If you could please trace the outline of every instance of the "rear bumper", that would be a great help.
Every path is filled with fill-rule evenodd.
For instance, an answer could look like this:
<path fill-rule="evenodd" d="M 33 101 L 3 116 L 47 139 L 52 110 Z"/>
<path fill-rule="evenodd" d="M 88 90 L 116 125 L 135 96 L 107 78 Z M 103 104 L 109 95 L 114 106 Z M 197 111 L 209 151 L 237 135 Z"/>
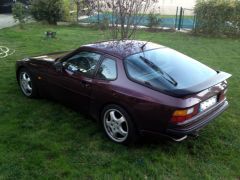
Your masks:
<path fill-rule="evenodd" d="M 199 114 L 189 120 L 184 124 L 180 125 L 171 125 L 167 128 L 166 133 L 167 134 L 173 136 L 177 135 L 177 136 L 194 134 L 201 129 L 218 116 L 227 109 L 229 105 L 228 102 L 229 101 L 224 100 L 206 111 Z"/>

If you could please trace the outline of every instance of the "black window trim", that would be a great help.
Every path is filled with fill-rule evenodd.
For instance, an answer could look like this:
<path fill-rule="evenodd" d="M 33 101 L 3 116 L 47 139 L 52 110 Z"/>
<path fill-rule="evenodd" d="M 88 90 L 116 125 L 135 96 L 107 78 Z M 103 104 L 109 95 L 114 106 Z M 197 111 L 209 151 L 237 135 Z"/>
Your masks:
<path fill-rule="evenodd" d="M 70 58 L 80 53 L 84 52 L 95 53 L 100 55 L 100 57 L 97 63 L 93 73 L 92 75 L 85 74 L 80 72 L 75 72 L 73 73 L 79 74 L 87 78 L 95 79 L 94 78 L 96 73 L 100 63 L 101 63 L 102 57 L 103 57 L 103 53 L 96 51 L 94 51 L 90 49 L 80 48 L 82 49 L 78 49 L 72 52 L 59 60 L 62 63 L 66 61 Z"/>
<path fill-rule="evenodd" d="M 177 90 L 171 89 L 162 89 L 153 87 L 143 83 L 144 82 L 139 81 L 135 79 L 130 76 L 127 69 L 126 60 L 129 56 L 137 54 L 142 52 L 137 52 L 139 53 L 135 53 L 128 56 L 123 59 L 123 68 L 125 72 L 126 76 L 130 81 L 142 86 L 146 88 L 148 88 L 155 91 L 160 92 L 166 95 L 179 98 L 184 98 L 191 95 L 196 94 L 208 88 L 211 86 L 215 85 L 220 82 L 229 78 L 231 75 L 222 71 L 216 71 L 217 73 L 216 75 L 199 84 L 192 86 L 188 88 L 178 89 Z M 151 49 L 146 51 L 156 50 L 161 48 L 157 48 L 155 49 Z M 145 50 L 144 52 L 146 52 Z M 204 85 L 204 89 L 203 87 Z M 213 85 L 210 85 L 211 84 Z"/>
<path fill-rule="evenodd" d="M 108 55 L 109 54 L 106 54 L 102 55 L 102 56 L 99 62 L 97 68 L 96 66 L 96 70 L 93 78 L 97 80 L 108 81 L 114 81 L 118 79 L 118 66 L 117 62 L 118 62 L 116 57 Z M 114 79 L 102 79 L 97 77 L 97 73 L 100 67 L 105 59 L 110 59 L 114 61 L 115 61 L 116 73 L 116 78 Z"/>
<path fill-rule="evenodd" d="M 123 59 L 123 67 L 125 68 L 123 68 L 128 79 L 133 82 L 140 85 L 153 90 L 156 91 L 161 92 L 167 94 L 168 94 L 166 89 L 162 89 L 150 86 L 151 85 L 146 84 L 143 82 L 138 80 L 131 77 L 127 69 L 126 61 L 127 61 L 126 59 L 131 56 L 134 55 L 142 53 L 149 51 L 155 50 L 157 49 L 161 49 L 159 48 L 154 48 L 156 49 L 151 49 L 140 52 L 135 53 L 128 56 Z"/>

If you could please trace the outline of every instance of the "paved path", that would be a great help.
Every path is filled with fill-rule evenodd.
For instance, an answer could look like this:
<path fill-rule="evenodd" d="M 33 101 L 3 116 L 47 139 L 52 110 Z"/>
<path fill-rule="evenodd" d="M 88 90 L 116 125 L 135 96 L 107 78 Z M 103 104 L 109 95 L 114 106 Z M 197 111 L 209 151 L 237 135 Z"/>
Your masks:
<path fill-rule="evenodd" d="M 10 14 L 0 14 L 0 29 L 7 27 L 9 27 L 13 26 L 17 24 L 17 21 L 16 23 L 12 15 Z"/>

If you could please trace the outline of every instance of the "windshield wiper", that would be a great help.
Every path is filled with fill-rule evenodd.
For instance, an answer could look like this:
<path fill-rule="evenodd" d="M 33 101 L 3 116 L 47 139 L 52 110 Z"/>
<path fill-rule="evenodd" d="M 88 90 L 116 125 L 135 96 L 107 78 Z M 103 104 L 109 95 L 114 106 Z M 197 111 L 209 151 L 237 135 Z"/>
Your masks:
<path fill-rule="evenodd" d="M 143 81 L 144 84 L 148 86 L 151 86 L 152 88 L 152 84 L 151 83 L 147 81 Z"/>
<path fill-rule="evenodd" d="M 167 73 L 164 71 L 159 67 L 152 62 L 146 58 L 142 56 L 140 56 L 140 59 L 144 62 L 150 67 L 154 70 L 161 73 L 159 74 L 162 74 L 162 77 L 169 82 L 175 86 L 177 86 L 178 82 L 177 84 L 176 80 Z"/>

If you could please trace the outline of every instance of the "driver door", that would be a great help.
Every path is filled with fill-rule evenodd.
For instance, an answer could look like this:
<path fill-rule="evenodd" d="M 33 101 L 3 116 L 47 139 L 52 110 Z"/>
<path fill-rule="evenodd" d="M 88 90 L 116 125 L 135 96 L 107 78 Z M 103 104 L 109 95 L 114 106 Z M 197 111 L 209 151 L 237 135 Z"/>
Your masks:
<path fill-rule="evenodd" d="M 100 59 L 101 55 L 95 52 L 81 51 L 62 61 L 62 65 L 63 67 L 61 71 L 56 69 L 55 72 L 56 73 L 51 80 L 55 85 L 55 92 L 52 93 L 59 99 L 65 103 L 69 104 L 75 108 L 81 110 L 88 110 L 91 99 L 92 85 L 92 78 L 95 72 L 95 70 Z"/>

